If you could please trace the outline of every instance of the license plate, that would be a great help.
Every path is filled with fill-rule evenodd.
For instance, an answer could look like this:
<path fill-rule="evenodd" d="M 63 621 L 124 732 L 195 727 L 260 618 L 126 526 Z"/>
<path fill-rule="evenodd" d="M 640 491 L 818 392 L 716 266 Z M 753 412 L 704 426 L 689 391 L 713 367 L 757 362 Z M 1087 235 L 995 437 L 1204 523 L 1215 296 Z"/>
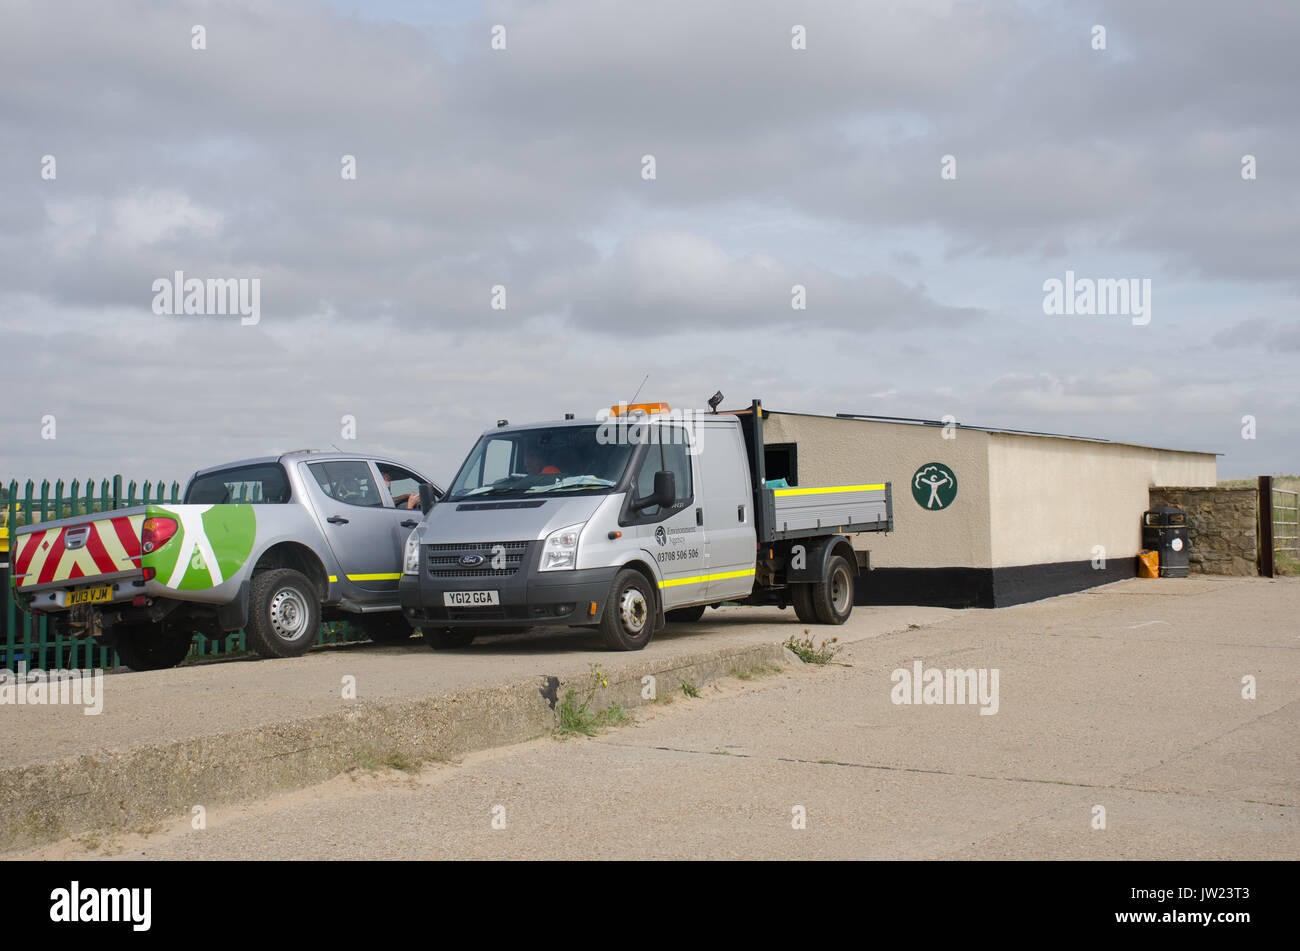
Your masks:
<path fill-rule="evenodd" d="M 102 586 L 71 591 L 67 596 L 67 606 L 89 603 L 94 603 L 110 601 L 113 595 L 113 586 Z"/>
<path fill-rule="evenodd" d="M 444 605 L 450 607 L 470 607 L 499 605 L 498 590 L 482 590 L 480 591 L 450 591 L 444 592 Z"/>

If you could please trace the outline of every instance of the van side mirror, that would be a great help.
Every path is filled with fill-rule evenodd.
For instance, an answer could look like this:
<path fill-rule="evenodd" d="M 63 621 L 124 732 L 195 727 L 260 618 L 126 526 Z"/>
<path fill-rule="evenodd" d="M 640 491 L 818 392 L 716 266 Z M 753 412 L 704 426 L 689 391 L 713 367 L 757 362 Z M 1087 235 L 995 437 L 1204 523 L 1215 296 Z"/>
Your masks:
<path fill-rule="evenodd" d="M 422 483 L 419 488 L 420 507 L 423 514 L 427 514 L 434 506 L 437 500 L 434 486 L 429 483 Z"/>
<path fill-rule="evenodd" d="M 638 511 L 656 505 L 663 509 L 672 505 L 676 500 L 675 474 L 670 471 L 662 470 L 655 473 L 654 480 L 654 489 L 651 495 L 636 499 L 633 504 L 633 508 Z"/>

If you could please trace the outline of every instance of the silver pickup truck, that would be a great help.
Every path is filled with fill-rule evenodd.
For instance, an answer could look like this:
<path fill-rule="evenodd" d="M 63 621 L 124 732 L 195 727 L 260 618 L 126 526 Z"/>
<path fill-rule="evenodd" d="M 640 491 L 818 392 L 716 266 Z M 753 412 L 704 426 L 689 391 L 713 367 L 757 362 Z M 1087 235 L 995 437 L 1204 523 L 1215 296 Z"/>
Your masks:
<path fill-rule="evenodd" d="M 316 642 L 320 622 L 350 615 L 376 641 L 406 640 L 413 633 L 399 611 L 398 586 L 405 540 L 420 519 L 420 492 L 441 498 L 442 490 L 403 462 L 362 454 L 298 452 L 236 462 L 199 471 L 190 479 L 181 504 L 154 503 L 18 527 L 12 534 L 11 583 L 20 604 L 32 611 L 58 615 L 73 636 L 89 636 L 115 647 L 122 662 L 136 670 L 172 667 L 186 657 L 195 631 L 215 638 L 244 628 L 249 648 L 269 658 L 301 655 Z"/>

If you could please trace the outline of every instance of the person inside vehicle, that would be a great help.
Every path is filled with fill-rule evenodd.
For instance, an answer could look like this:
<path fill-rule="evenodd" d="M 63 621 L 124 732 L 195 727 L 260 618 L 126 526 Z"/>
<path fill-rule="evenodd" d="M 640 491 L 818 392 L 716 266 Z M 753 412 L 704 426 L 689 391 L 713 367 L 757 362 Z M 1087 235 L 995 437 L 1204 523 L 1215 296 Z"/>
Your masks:
<path fill-rule="evenodd" d="M 398 508 L 415 509 L 419 504 L 419 499 L 418 492 L 412 491 L 400 496 L 393 496 L 394 505 Z M 391 495 L 392 483 L 392 476 L 389 471 L 381 469 L 381 474 L 387 487 Z"/>
<path fill-rule="evenodd" d="M 562 470 L 547 462 L 540 446 L 530 445 L 525 449 L 524 464 L 525 472 L 529 475 L 560 474 Z"/>

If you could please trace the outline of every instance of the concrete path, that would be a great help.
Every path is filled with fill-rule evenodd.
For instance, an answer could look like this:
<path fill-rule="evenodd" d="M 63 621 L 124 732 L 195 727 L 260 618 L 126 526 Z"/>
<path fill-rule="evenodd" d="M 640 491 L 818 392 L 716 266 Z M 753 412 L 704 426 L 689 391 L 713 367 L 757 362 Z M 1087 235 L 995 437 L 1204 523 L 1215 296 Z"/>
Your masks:
<path fill-rule="evenodd" d="M 83 835 L 30 852 L 32 857 L 241 858 L 908 858 L 1295 859 L 1300 853 L 1300 580 L 1192 579 L 1126 582 L 1016 608 L 917 616 L 918 627 L 872 624 L 896 609 L 860 609 L 844 630 L 843 666 L 787 666 L 781 673 L 716 681 L 693 700 L 672 689 L 636 712 L 637 722 L 591 739 L 539 739 L 407 772 L 356 772 L 310 788 L 207 811 L 204 830 L 179 817 L 133 834 Z M 894 672 L 919 660 L 925 668 L 998 670 L 997 713 L 981 716 L 979 704 L 894 704 Z M 738 613 L 711 627 L 709 637 L 772 637 L 789 631 Z M 503 642 L 491 645 L 492 663 L 521 671 L 540 656 Z M 320 664 L 319 702 L 340 659 L 307 658 L 303 670 Z M 1256 699 L 1243 699 L 1243 677 L 1255 678 Z M 567 659 L 609 661 L 612 655 L 581 653 Z"/>

